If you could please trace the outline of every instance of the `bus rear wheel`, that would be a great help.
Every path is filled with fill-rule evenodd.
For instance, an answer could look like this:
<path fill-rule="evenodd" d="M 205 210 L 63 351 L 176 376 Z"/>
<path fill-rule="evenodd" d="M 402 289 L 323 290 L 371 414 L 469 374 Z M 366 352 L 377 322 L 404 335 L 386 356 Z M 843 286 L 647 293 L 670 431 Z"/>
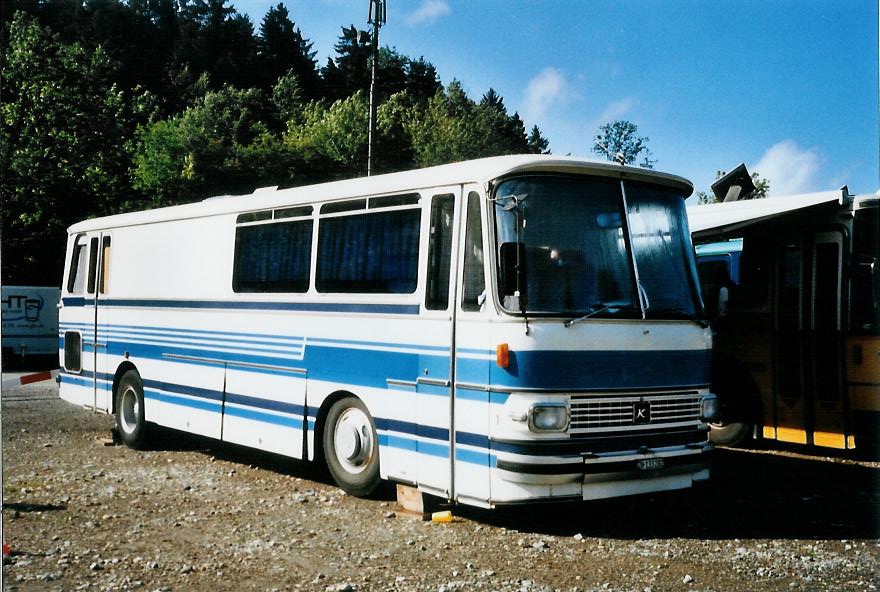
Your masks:
<path fill-rule="evenodd" d="M 349 494 L 360 497 L 367 496 L 374 492 L 380 482 L 378 438 L 374 422 L 362 401 L 353 397 L 348 397 L 335 402 L 328 412 L 322 438 L 324 455 L 328 469 L 339 487 Z"/>
<path fill-rule="evenodd" d="M 135 449 L 141 448 L 146 444 L 148 433 L 148 428 L 145 418 L 144 408 L 143 385 L 142 379 L 135 370 L 129 370 L 121 378 L 117 389 L 116 400 L 116 427 L 121 440 L 129 447 Z"/>

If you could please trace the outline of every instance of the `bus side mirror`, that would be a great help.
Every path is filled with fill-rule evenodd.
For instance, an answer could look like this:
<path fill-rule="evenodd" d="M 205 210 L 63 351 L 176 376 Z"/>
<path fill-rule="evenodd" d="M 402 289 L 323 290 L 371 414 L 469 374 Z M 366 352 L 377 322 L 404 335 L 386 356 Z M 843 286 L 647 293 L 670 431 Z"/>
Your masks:
<path fill-rule="evenodd" d="M 526 251 L 524 243 L 510 242 L 500 244 L 499 260 L 500 274 L 500 295 L 503 302 L 505 296 L 514 296 L 518 289 L 517 265 L 520 266 L 519 272 L 524 276 L 525 271 Z"/>

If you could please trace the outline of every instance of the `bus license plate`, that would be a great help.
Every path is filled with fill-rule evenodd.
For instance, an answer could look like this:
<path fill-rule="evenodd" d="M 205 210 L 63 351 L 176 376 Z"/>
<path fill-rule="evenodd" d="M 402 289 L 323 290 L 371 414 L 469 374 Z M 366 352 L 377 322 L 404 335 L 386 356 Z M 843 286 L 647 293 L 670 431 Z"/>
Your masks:
<path fill-rule="evenodd" d="M 651 470 L 662 469 L 665 465 L 664 459 L 660 458 L 653 458 L 651 459 L 645 459 L 637 461 L 637 465 L 638 469 L 643 470 Z"/>

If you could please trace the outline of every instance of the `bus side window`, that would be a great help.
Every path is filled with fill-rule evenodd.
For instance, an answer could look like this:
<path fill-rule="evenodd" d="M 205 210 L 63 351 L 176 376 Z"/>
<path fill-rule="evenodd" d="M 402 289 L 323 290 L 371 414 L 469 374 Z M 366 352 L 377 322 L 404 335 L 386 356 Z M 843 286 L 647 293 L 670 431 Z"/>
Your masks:
<path fill-rule="evenodd" d="M 425 307 L 429 310 L 444 310 L 448 308 L 454 210 L 454 194 L 443 194 L 433 196 L 431 206 L 430 232 L 429 241 L 427 276 L 427 285 Z"/>
<path fill-rule="evenodd" d="M 83 293 L 86 282 L 86 262 L 88 254 L 86 240 L 84 236 L 80 236 L 76 238 L 72 253 L 70 269 L 67 284 L 67 293 Z"/>
<path fill-rule="evenodd" d="M 93 237 L 90 241 L 90 249 L 88 277 L 88 284 L 87 291 L 90 295 L 95 293 L 97 270 L 98 245 L 99 241 L 98 237 Z"/>
<path fill-rule="evenodd" d="M 468 196 L 466 229 L 465 233 L 462 301 L 461 306 L 463 311 L 479 311 L 482 304 L 481 297 L 485 290 L 485 283 L 483 261 L 482 228 L 480 210 L 480 197 L 478 193 L 472 191 Z"/>
<path fill-rule="evenodd" d="M 102 267 L 99 282 L 99 293 L 103 294 L 107 293 L 107 285 L 108 279 L 111 248 L 111 236 L 104 236 L 102 240 Z"/>
<path fill-rule="evenodd" d="M 314 222 L 310 217 L 290 219 L 280 217 L 284 222 L 238 226 L 236 230 L 233 267 L 233 291 L 237 293 L 305 293 L 309 290 L 312 240 Z M 311 216 L 311 208 L 300 210 L 292 214 Z"/>

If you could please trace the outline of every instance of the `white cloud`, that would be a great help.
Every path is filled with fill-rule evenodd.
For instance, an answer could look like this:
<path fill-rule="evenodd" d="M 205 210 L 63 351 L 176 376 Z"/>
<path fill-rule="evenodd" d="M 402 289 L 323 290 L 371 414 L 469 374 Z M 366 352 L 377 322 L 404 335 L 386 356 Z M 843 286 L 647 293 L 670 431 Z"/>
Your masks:
<path fill-rule="evenodd" d="M 445 0 L 424 0 L 419 8 L 405 17 L 406 22 L 410 25 L 424 24 L 433 24 L 441 17 L 451 14 L 451 10 L 448 4 Z"/>
<path fill-rule="evenodd" d="M 750 171 L 757 172 L 770 181 L 770 195 L 775 196 L 803 193 L 817 190 L 817 177 L 822 165 L 822 158 L 818 150 L 812 148 L 806 149 L 799 147 L 792 139 L 785 139 L 775 144 L 768 149 L 757 163 L 750 167 Z"/>
<path fill-rule="evenodd" d="M 565 99 L 570 86 L 561 71 L 555 68 L 547 67 L 529 82 L 526 91 L 523 110 L 525 118 L 531 122 L 535 122 L 543 118 L 547 111 Z"/>
<path fill-rule="evenodd" d="M 597 119 L 597 125 L 601 125 L 613 121 L 621 119 L 625 114 L 629 112 L 636 103 L 635 97 L 627 97 L 616 101 L 612 102 L 606 106 Z"/>

